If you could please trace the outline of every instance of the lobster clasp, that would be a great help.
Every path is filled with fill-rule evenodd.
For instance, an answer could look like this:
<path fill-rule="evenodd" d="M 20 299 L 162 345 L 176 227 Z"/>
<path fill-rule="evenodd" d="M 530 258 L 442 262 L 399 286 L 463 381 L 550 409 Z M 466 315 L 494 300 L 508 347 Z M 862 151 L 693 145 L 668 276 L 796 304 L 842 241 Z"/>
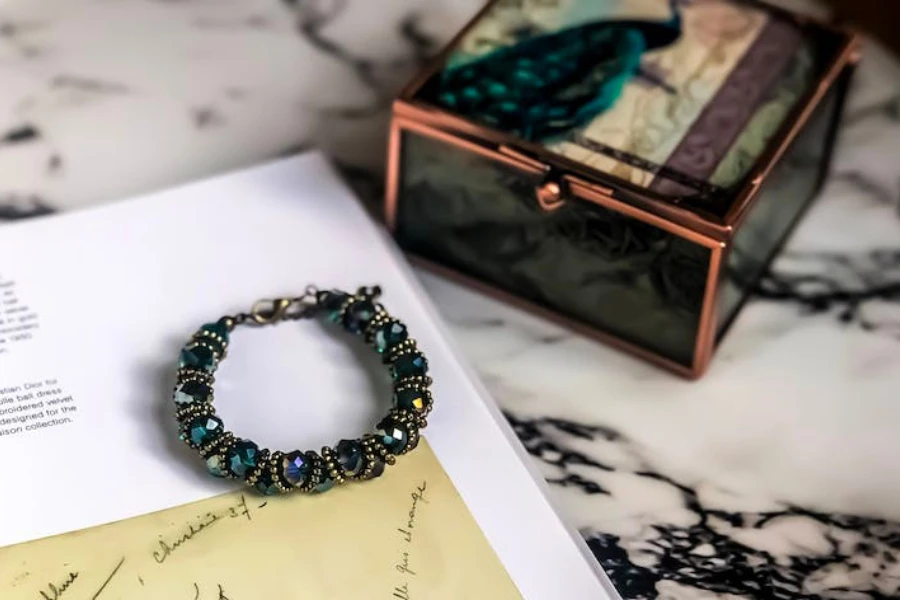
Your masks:
<path fill-rule="evenodd" d="M 293 298 L 280 298 L 259 300 L 251 307 L 250 317 L 255 324 L 262 325 L 272 324 L 284 320 L 292 320 L 310 317 L 317 307 L 318 303 L 315 290 L 308 292 L 301 296 Z"/>

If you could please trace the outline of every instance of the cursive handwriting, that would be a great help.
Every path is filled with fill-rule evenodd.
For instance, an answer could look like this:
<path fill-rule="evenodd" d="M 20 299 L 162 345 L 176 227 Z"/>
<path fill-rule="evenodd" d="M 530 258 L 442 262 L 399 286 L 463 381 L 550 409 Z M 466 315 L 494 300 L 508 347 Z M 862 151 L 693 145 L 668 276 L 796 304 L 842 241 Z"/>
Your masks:
<path fill-rule="evenodd" d="M 64 581 L 57 586 L 55 583 L 49 583 L 46 590 L 40 591 L 40 596 L 42 600 L 57 600 L 62 597 L 79 576 L 79 572 L 70 572 Z"/>
<path fill-rule="evenodd" d="M 208 512 L 200 517 L 198 521 L 187 525 L 187 530 L 174 540 L 166 541 L 161 534 L 157 544 L 157 548 L 153 553 L 153 557 L 157 564 L 162 564 L 175 552 L 193 539 L 199 534 L 207 530 L 225 518 L 235 519 L 245 517 L 248 521 L 252 521 L 252 516 L 244 495 L 242 494 L 239 502 L 221 513 Z"/>
<path fill-rule="evenodd" d="M 91 598 L 91 600 L 97 600 L 101 595 L 116 575 L 124 563 L 126 558 L 123 557 L 108 575 L 107 577 L 100 587 Z"/>
<path fill-rule="evenodd" d="M 401 549 L 398 561 L 394 563 L 394 568 L 401 574 L 414 577 L 418 574 L 410 567 L 410 556 L 419 513 L 421 506 L 428 503 L 426 497 L 427 481 L 423 481 L 421 485 L 417 486 L 410 494 L 411 504 L 404 524 L 396 530 L 401 534 L 402 543 L 406 548 Z M 398 600 L 411 600 L 411 594 L 408 581 L 404 581 L 401 585 L 395 586 L 392 592 L 392 597 Z"/>
<path fill-rule="evenodd" d="M 395 587 L 392 594 L 392 597 L 401 600 L 411 600 L 408 587 L 408 583 L 405 583 L 400 586 Z"/>
<path fill-rule="evenodd" d="M 395 565 L 396 570 L 399 572 L 415 576 L 417 574 L 409 568 L 409 552 L 401 552 L 401 559 L 399 563 Z"/>
<path fill-rule="evenodd" d="M 419 509 L 419 502 L 427 504 L 425 497 L 425 493 L 427 485 L 427 481 L 423 481 L 423 483 L 414 490 L 410 495 L 412 499 L 412 503 L 408 515 L 408 519 L 405 528 L 398 528 L 398 532 L 400 532 L 406 542 L 411 544 L 418 509 Z"/>
<path fill-rule="evenodd" d="M 161 564 L 176 551 L 199 534 L 218 522 L 223 517 L 211 512 L 203 516 L 198 523 L 189 523 L 187 531 L 173 541 L 169 542 L 161 538 L 158 541 L 158 549 L 153 552 L 153 558 L 159 564 Z"/>
<path fill-rule="evenodd" d="M 215 598 L 218 600 L 230 600 L 221 584 L 218 584 L 218 594 Z M 198 583 L 194 582 L 193 585 L 194 593 L 193 600 L 201 600 L 201 588 Z"/>

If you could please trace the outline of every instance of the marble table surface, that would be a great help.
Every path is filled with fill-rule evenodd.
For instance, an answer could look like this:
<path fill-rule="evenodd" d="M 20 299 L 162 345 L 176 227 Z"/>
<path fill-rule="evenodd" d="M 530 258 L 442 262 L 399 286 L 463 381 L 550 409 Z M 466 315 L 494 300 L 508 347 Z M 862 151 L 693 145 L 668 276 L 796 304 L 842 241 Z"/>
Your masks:
<path fill-rule="evenodd" d="M 828 598 L 852 600 L 900 597 L 900 291 L 900 64 L 870 44 L 851 98 L 832 175 L 822 195 L 726 338 L 707 376 L 699 382 L 683 381 L 572 333 L 427 274 L 421 276 L 458 339 L 548 479 L 561 512 L 581 531 L 624 598 Z M 0 13 L 0 220 L 16 219 L 113 200 L 317 146 L 332 155 L 363 194 L 378 197 L 383 162 L 387 108 L 396 89 L 481 3 L 473 0 L 5 0 Z"/>

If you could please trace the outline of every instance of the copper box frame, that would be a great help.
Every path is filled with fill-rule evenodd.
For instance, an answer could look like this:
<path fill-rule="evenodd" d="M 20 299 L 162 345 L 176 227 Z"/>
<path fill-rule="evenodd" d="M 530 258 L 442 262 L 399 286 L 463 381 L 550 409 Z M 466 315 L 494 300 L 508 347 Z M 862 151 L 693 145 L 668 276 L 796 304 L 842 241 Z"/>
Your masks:
<path fill-rule="evenodd" d="M 401 160 L 401 138 L 404 131 L 414 132 L 515 167 L 525 173 L 544 174 L 551 166 L 563 174 L 559 179 L 574 198 L 595 203 L 657 227 L 711 249 L 710 261 L 691 366 L 686 366 L 667 357 L 494 287 L 477 278 L 417 256 L 409 255 L 415 262 L 439 274 L 557 323 L 691 379 L 700 378 L 707 370 L 717 343 L 716 331 L 720 270 L 727 261 L 733 236 L 756 201 L 761 184 L 801 130 L 823 98 L 845 72 L 852 69 L 861 58 L 860 38 L 857 33 L 773 7 L 772 11 L 789 17 L 799 24 L 811 24 L 842 37 L 843 41 L 834 59 L 798 103 L 752 169 L 743 188 L 723 218 L 679 207 L 670 200 L 607 174 L 601 174 L 607 186 L 596 183 L 597 171 L 549 150 L 544 147 L 474 123 L 415 100 L 415 95 L 424 84 L 441 69 L 461 38 L 500 0 L 490 0 L 431 62 L 403 89 L 393 104 L 389 135 L 385 211 L 387 226 L 395 234 Z M 610 181 L 628 194 L 628 202 L 617 198 Z M 561 204 L 548 205 L 540 202 L 546 211 Z"/>

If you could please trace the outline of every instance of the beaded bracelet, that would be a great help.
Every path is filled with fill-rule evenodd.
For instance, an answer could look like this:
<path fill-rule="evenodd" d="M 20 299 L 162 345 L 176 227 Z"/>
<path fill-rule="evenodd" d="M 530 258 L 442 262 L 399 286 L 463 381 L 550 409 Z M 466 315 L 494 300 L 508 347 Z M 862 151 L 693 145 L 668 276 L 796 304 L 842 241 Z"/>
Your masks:
<path fill-rule="evenodd" d="M 258 301 L 249 312 L 225 317 L 201 327 L 182 350 L 174 395 L 180 438 L 204 458 L 209 473 L 216 477 L 241 479 L 261 493 L 270 495 L 295 491 L 322 492 L 350 480 L 367 480 L 381 476 L 386 465 L 393 465 L 396 457 L 414 449 L 432 406 L 427 360 L 408 336 L 406 326 L 390 316 L 377 301 L 380 288 L 360 288 L 354 295 L 337 290 L 323 291 L 310 287 L 301 297 Z M 213 373 L 226 354 L 230 331 L 242 324 L 267 325 L 285 320 L 318 317 L 323 315 L 363 339 L 382 355 L 384 364 L 389 365 L 394 385 L 393 406 L 388 415 L 379 422 L 373 432 L 352 440 L 342 439 L 335 447 L 323 447 L 321 451 L 270 451 L 247 439 L 239 438 L 227 430 L 213 408 Z"/>

